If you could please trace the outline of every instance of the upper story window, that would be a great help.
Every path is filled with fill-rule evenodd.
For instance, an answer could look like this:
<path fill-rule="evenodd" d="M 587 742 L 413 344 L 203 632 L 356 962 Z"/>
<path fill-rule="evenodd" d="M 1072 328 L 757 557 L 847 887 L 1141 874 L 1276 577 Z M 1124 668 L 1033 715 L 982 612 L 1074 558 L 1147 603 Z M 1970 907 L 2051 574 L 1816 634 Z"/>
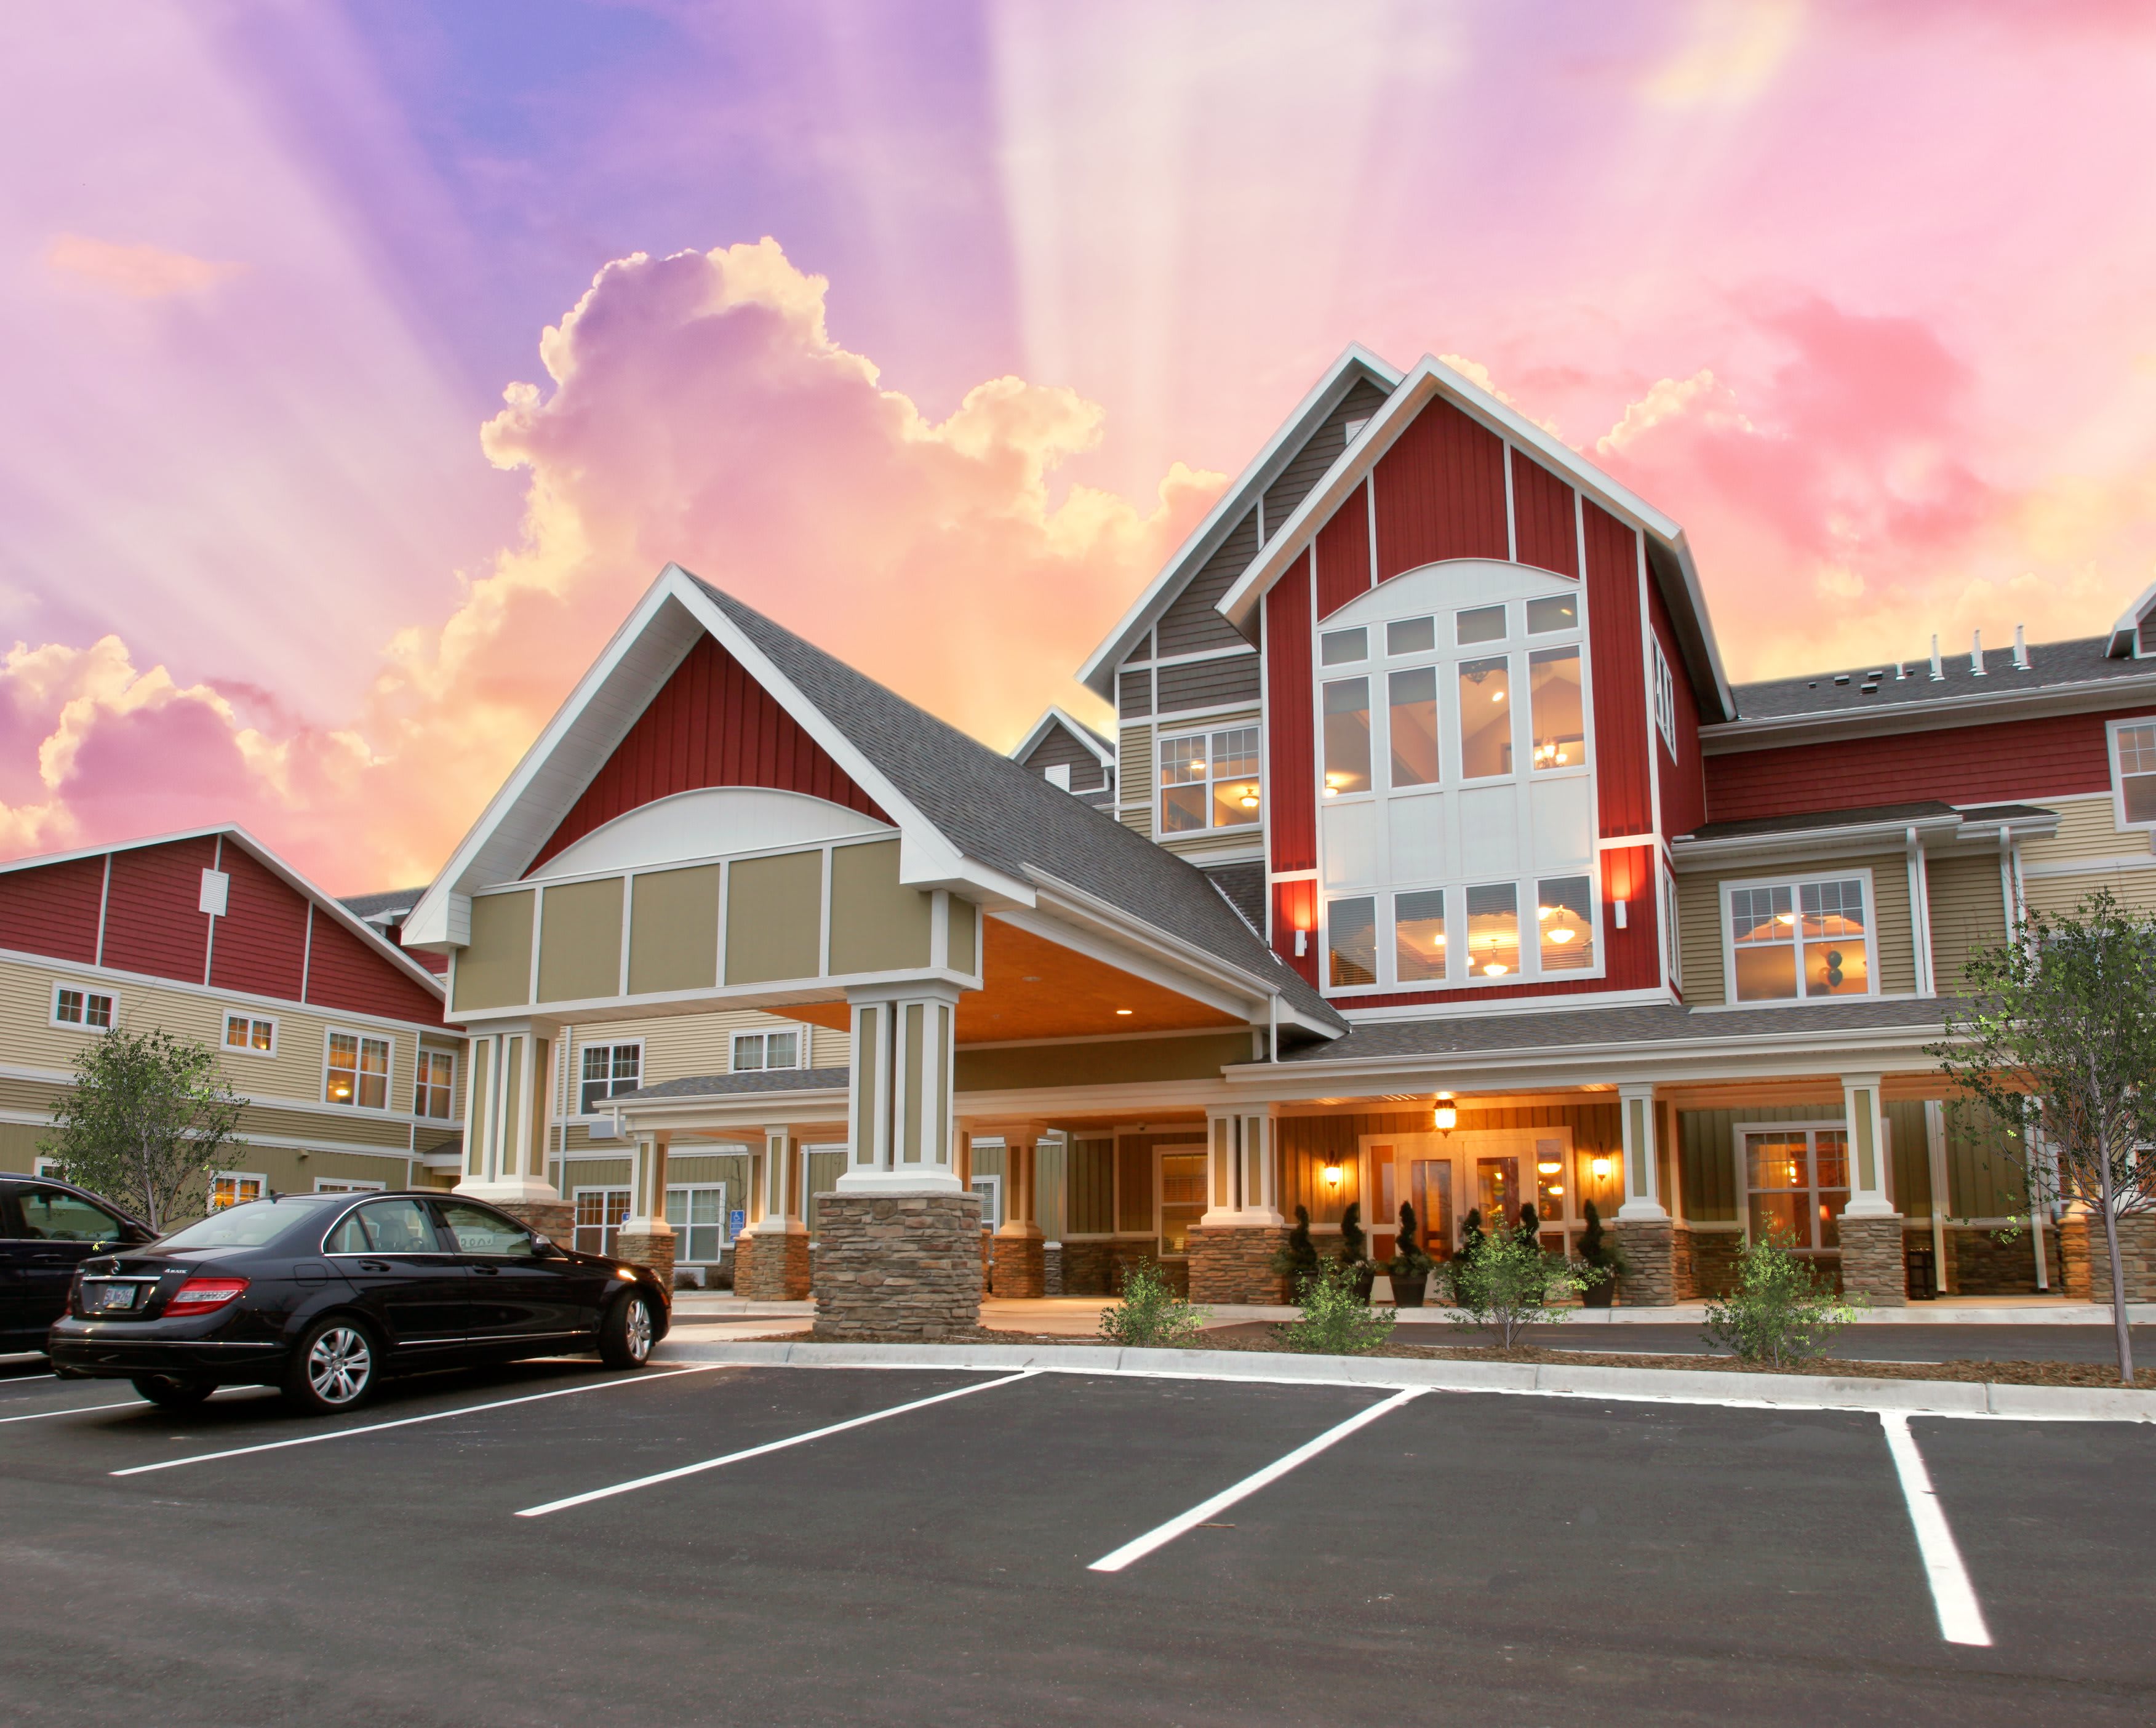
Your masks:
<path fill-rule="evenodd" d="M 599 1113 L 608 1098 L 638 1089 L 641 1083 L 641 1044 L 639 1040 L 613 1043 L 588 1045 L 583 1048 L 578 1098 L 578 1113 L 588 1117 Z"/>
<path fill-rule="evenodd" d="M 1159 743 L 1161 832 L 1173 834 L 1247 826 L 1259 822 L 1262 810 L 1259 728 L 1251 726 L 1186 736 L 1164 737 Z"/>
<path fill-rule="evenodd" d="M 1871 884 L 1867 872 L 1851 877 L 1725 886 L 1728 918 L 1731 995 L 1738 1001 L 1757 1001 L 1871 995 L 1873 933 L 1867 909 Z"/>
<path fill-rule="evenodd" d="M 1675 681 L 1658 639 L 1650 637 L 1650 650 L 1653 704 L 1656 727 L 1673 760 L 1677 757 L 1677 739 Z"/>
<path fill-rule="evenodd" d="M 2111 728 L 2116 818 L 2120 827 L 2156 825 L 2156 722 L 2114 723 Z"/>
<path fill-rule="evenodd" d="M 732 1068 L 737 1072 L 770 1069 L 790 1070 L 804 1067 L 809 1042 L 803 1029 L 793 1027 L 783 1031 L 736 1032 L 732 1040 Z"/>
<path fill-rule="evenodd" d="M 61 985 L 54 986 L 50 1018 L 53 1025 L 83 1030 L 106 1031 L 112 1028 L 116 1020 L 116 999 L 113 995 L 82 987 Z"/>
<path fill-rule="evenodd" d="M 226 1050 L 267 1056 L 275 1056 L 276 1041 L 276 1023 L 274 1019 L 237 1012 L 226 1013 L 223 1044 Z"/>
<path fill-rule="evenodd" d="M 388 1105 L 388 1087 L 392 1047 L 389 1038 L 332 1030 L 328 1034 L 324 1098 L 330 1103 L 371 1109 L 386 1109 Z"/>
<path fill-rule="evenodd" d="M 452 1052 L 423 1048 L 418 1053 L 415 1080 L 413 1112 L 417 1116 L 449 1119 L 453 1113 L 454 1057 Z"/>
<path fill-rule="evenodd" d="M 1418 889 L 1383 895 L 1350 895 L 1331 899 L 1327 905 L 1327 986 L 1334 990 L 1401 986 L 1512 983 L 1592 971 L 1597 964 L 1595 907 L 1590 877 L 1579 876 Z M 1522 919 L 1522 906 L 1532 907 L 1532 918 Z"/>

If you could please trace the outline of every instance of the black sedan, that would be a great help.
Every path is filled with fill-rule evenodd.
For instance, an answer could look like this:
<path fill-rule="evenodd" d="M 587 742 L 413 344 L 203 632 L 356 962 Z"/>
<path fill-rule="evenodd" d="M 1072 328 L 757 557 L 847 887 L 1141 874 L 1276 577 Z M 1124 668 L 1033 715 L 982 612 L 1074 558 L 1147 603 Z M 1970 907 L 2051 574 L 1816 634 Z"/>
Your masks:
<path fill-rule="evenodd" d="M 54 1178 L 0 1175 L 0 1352 L 42 1351 L 52 1323 L 67 1311 L 74 1276 L 86 1258 L 151 1242 L 156 1232 L 91 1193 Z"/>
<path fill-rule="evenodd" d="M 640 1367 L 668 1324 L 665 1293 L 648 1268 L 560 1248 L 506 1214 L 464 1196 L 411 1193 L 275 1196 L 232 1207 L 141 1248 L 85 1261 L 47 1346 L 56 1370 L 67 1376 L 129 1379 L 143 1396 L 167 1407 L 192 1407 L 223 1384 L 275 1385 L 295 1406 L 316 1413 L 352 1408 L 387 1375 L 595 1349 L 614 1368 Z"/>

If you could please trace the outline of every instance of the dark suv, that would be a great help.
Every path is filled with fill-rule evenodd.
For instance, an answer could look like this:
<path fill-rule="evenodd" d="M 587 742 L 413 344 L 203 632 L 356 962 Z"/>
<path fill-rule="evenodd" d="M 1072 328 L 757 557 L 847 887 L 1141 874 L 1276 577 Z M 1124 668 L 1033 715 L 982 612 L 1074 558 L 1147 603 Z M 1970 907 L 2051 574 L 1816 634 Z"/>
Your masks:
<path fill-rule="evenodd" d="M 91 1256 L 147 1242 L 155 1232 L 98 1196 L 56 1179 L 0 1175 L 0 1353 L 44 1350 L 49 1328 L 66 1309 L 74 1276 L 80 1264 Z"/>

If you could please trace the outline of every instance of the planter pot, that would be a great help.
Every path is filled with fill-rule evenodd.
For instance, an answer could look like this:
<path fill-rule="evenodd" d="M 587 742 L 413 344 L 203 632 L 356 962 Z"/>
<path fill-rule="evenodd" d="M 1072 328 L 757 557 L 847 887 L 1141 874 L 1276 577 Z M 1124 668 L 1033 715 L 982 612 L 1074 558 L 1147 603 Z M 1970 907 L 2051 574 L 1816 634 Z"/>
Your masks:
<path fill-rule="evenodd" d="M 1582 1305 L 1588 1308 L 1609 1308 L 1613 1306 L 1617 1288 L 1617 1278 L 1613 1275 L 1589 1286 L 1582 1293 L 1581 1300 Z"/>
<path fill-rule="evenodd" d="M 1366 1262 L 1357 1268 L 1354 1276 L 1353 1287 L 1358 1300 L 1366 1304 L 1369 1302 L 1377 1274 L 1373 1267 Z"/>
<path fill-rule="evenodd" d="M 1396 1277 L 1392 1280 L 1395 1307 L 1420 1308 L 1424 1305 L 1428 1279 L 1425 1274 L 1421 1276 L 1413 1276 L 1404 1279 Z"/>

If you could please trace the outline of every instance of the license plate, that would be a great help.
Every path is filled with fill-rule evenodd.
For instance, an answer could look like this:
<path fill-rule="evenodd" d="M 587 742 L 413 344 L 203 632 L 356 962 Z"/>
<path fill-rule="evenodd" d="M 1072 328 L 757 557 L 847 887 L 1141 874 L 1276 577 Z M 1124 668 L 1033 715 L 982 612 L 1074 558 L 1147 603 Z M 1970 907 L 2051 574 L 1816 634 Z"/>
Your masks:
<path fill-rule="evenodd" d="M 133 1309 L 136 1304 L 141 1287 L 131 1282 L 85 1285 L 86 1305 L 92 1312 L 108 1312 Z"/>

